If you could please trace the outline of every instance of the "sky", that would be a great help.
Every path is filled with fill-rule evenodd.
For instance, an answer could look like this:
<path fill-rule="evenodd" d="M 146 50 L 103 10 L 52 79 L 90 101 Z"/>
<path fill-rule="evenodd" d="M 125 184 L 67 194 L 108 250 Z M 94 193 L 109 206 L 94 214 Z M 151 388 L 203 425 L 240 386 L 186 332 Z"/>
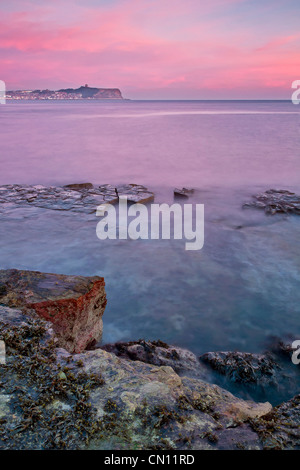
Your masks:
<path fill-rule="evenodd" d="M 115 87 L 120 88 L 124 97 L 132 99 L 290 99 L 292 82 L 300 78 L 300 0 L 70 0 L 12 0 L 8 2 L 0 0 L 0 79 L 5 81 L 7 89 L 57 89 L 85 85 L 108 88 Z"/>

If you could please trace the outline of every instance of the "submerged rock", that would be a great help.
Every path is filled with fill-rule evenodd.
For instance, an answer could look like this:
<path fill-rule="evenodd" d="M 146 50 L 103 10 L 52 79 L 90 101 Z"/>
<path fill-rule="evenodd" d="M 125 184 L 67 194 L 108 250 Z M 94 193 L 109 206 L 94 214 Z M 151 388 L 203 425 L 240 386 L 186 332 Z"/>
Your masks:
<path fill-rule="evenodd" d="M 126 197 L 128 202 L 145 204 L 154 200 L 154 193 L 150 192 L 147 188 L 141 185 L 132 184 L 128 184 L 126 185 L 118 186 L 116 189 L 117 195 L 120 197 Z"/>
<path fill-rule="evenodd" d="M 276 384 L 276 372 L 279 367 L 270 354 L 255 354 L 239 352 L 209 352 L 202 355 L 200 359 L 211 366 L 215 370 L 222 374 L 227 376 L 231 381 L 241 383 L 247 383 L 261 385 L 265 385 Z"/>
<path fill-rule="evenodd" d="M 92 183 L 80 183 L 76 184 L 77 183 L 73 184 L 66 185 L 63 187 L 74 190 L 91 189 L 94 187 Z"/>
<path fill-rule="evenodd" d="M 92 277 L 74 276 L 41 273 L 34 271 L 21 271 L 13 269 L 11 270 L 0 270 L 0 303 L 9 307 L 24 310 L 33 310 L 42 318 L 52 323 L 60 345 L 71 352 L 80 352 L 101 338 L 103 325 L 102 318 L 106 304 L 105 283 L 103 278 L 96 276 Z"/>
<path fill-rule="evenodd" d="M 194 193 L 194 189 L 187 188 L 183 188 L 181 189 L 175 188 L 174 191 L 174 196 L 177 197 L 183 197 L 187 198 L 192 194 Z"/>
<path fill-rule="evenodd" d="M 292 358 L 293 353 L 295 350 L 295 348 L 293 348 L 293 342 L 296 341 L 299 336 L 295 335 L 287 335 L 283 337 L 278 337 L 274 336 L 270 337 L 268 343 L 268 350 L 272 352 L 278 359 L 283 358 L 291 360 Z"/>
<path fill-rule="evenodd" d="M 274 405 L 276 405 L 290 399 L 294 394 L 298 393 L 300 385 L 300 369 L 292 361 L 292 356 L 295 349 L 292 347 L 293 339 L 288 337 L 280 338 L 271 337 L 266 344 L 267 349 L 265 353 L 261 354 L 256 354 L 241 352 L 212 352 L 204 354 L 200 358 L 203 364 L 210 368 L 211 375 L 207 375 L 208 379 L 242 398 L 249 398 L 260 401 L 268 400 Z"/>
<path fill-rule="evenodd" d="M 253 197 L 255 201 L 249 202 L 244 204 L 243 207 L 253 207 L 263 209 L 268 214 L 273 215 L 277 213 L 287 213 L 300 214 L 300 196 L 292 192 L 285 190 L 279 190 L 271 189 L 264 192 Z"/>

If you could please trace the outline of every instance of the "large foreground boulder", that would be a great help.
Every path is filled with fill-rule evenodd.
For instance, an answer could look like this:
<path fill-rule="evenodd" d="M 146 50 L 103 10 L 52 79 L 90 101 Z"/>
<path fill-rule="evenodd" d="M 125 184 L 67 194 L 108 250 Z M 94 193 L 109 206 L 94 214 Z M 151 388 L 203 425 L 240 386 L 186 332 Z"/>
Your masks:
<path fill-rule="evenodd" d="M 101 339 L 103 326 L 102 317 L 106 304 L 106 298 L 104 278 L 96 276 L 92 277 L 74 276 L 41 273 L 36 271 L 23 271 L 12 269 L 10 270 L 0 270 L 0 304 L 13 308 L 17 308 L 26 311 L 34 310 L 38 316 L 52 323 L 56 335 L 60 346 L 71 352 L 80 352 Z"/>
<path fill-rule="evenodd" d="M 170 366 L 156 366 L 142 362 L 124 359 L 101 349 L 71 355 L 64 349 L 56 347 L 55 336 L 50 324 L 29 313 L 13 308 L 1 307 L 0 338 L 6 345 L 6 365 L 0 365 L 0 449 L 166 449 L 262 449 L 262 440 L 249 421 L 257 419 L 271 412 L 271 404 L 241 400 L 218 386 L 200 380 L 178 375 Z"/>

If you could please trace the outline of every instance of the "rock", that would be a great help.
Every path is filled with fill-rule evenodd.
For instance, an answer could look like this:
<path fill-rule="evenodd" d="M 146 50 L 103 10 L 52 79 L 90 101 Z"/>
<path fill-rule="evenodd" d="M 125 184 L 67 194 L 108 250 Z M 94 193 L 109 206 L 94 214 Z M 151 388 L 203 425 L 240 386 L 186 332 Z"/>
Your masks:
<path fill-rule="evenodd" d="M 270 450 L 300 450 L 300 395 L 298 395 L 287 402 L 276 407 L 269 413 L 259 418 L 252 421 L 252 426 L 255 432 L 259 435 L 265 449 Z"/>
<path fill-rule="evenodd" d="M 118 186 L 116 189 L 117 195 L 120 197 L 126 197 L 128 202 L 145 204 L 154 200 L 154 193 L 151 192 L 147 190 L 147 188 L 141 185 L 132 184 L 128 184 L 126 185 Z"/>
<path fill-rule="evenodd" d="M 220 387 L 195 378 L 180 376 L 168 365 L 159 366 L 121 357 L 101 349 L 71 355 L 53 341 L 55 334 L 49 336 L 49 324 L 38 317 L 32 309 L 24 312 L 16 308 L 3 307 L 3 319 L 0 323 L 0 340 L 5 341 L 7 350 L 7 364 L 0 367 L 0 449 L 84 449 L 88 450 L 101 449 L 161 449 L 165 450 L 214 449 L 262 449 L 261 439 L 252 422 L 271 412 L 272 408 L 269 403 L 257 403 L 240 399 Z M 158 341 L 155 347 L 164 350 L 169 350 L 164 343 Z M 159 351 L 163 362 L 165 356 Z M 37 297 L 42 294 L 38 288 Z"/>
<path fill-rule="evenodd" d="M 194 189 L 184 188 L 180 189 L 176 188 L 174 190 L 174 196 L 179 197 L 183 197 L 188 198 L 189 196 L 190 195 L 194 193 Z"/>
<path fill-rule="evenodd" d="M 52 323 L 55 332 L 58 338 L 59 344 L 70 352 L 80 352 L 101 338 L 103 325 L 102 318 L 106 304 L 105 283 L 103 278 L 96 276 L 92 277 L 57 275 L 59 274 L 48 274 L 32 271 L 13 270 L 0 270 L 0 303 L 9 307 L 20 309 L 24 311 L 33 310 L 42 318 Z"/>
<path fill-rule="evenodd" d="M 17 327 L 23 324 L 26 324 L 27 317 L 26 316 L 22 311 L 21 309 L 12 308 L 2 305 L 0 305 L 0 318 L 1 322 Z M 2 302 L 3 295 L 0 294 L 0 302 Z"/>
<path fill-rule="evenodd" d="M 80 183 L 78 184 L 70 184 L 63 187 L 47 187 L 40 185 L 31 186 L 27 185 L 7 185 L 0 187 L 0 211 L 4 211 L 8 208 L 9 210 L 20 207 L 36 207 L 53 210 L 69 211 L 91 213 L 95 212 L 98 206 L 105 203 L 114 204 L 118 202 L 120 196 L 126 196 L 129 202 L 138 203 L 145 203 L 154 200 L 154 194 L 146 189 L 144 186 L 133 184 L 120 186 L 116 189 L 111 185 L 107 185 L 94 186 L 90 183 Z"/>
<path fill-rule="evenodd" d="M 6 354 L 5 345 L 4 341 L 0 341 L 0 365 L 6 363 Z"/>
<path fill-rule="evenodd" d="M 226 389 L 228 388 L 242 398 L 250 398 L 254 400 L 268 400 L 275 406 L 290 399 L 293 396 L 298 393 L 300 385 L 300 369 L 292 361 L 292 355 L 294 351 L 292 347 L 293 339 L 288 336 L 282 338 L 270 337 L 266 343 L 267 351 L 262 354 L 254 354 L 238 352 L 213 352 L 207 353 L 200 357 L 203 363 L 211 368 L 211 376 L 207 374 L 207 379 Z"/>
<path fill-rule="evenodd" d="M 287 335 L 284 337 L 279 337 L 273 336 L 269 338 L 268 345 L 268 350 L 273 354 L 280 360 L 280 358 L 285 358 L 291 360 L 292 356 L 292 355 L 295 350 L 292 345 L 295 340 L 297 340 L 297 335 Z"/>
<path fill-rule="evenodd" d="M 73 364 L 79 363 L 87 374 L 99 374 L 100 370 L 105 383 L 92 391 L 90 397 L 92 405 L 95 409 L 96 417 L 108 425 L 108 432 L 104 436 L 104 443 L 96 436 L 90 444 L 91 449 L 107 448 L 105 442 L 111 445 L 117 438 L 117 448 L 132 448 L 133 443 L 137 448 L 188 449 L 208 449 L 219 448 L 218 441 L 228 448 L 236 448 L 235 440 L 246 440 L 249 447 L 259 449 L 261 446 L 257 437 L 247 423 L 248 419 L 259 417 L 273 409 L 269 403 L 259 404 L 238 399 L 228 392 L 215 385 L 208 384 L 200 380 L 180 376 L 169 366 L 155 366 L 138 361 L 132 361 L 118 357 L 106 351 L 97 349 L 73 356 Z M 112 419 L 117 419 L 116 426 L 112 426 Z M 66 362 L 67 358 L 62 356 L 61 360 Z"/>
<path fill-rule="evenodd" d="M 137 340 L 139 341 L 124 342 L 120 342 L 103 345 L 101 349 L 112 353 L 119 357 L 134 361 L 139 361 L 158 366 L 170 366 L 174 371 L 180 375 L 190 376 L 196 378 L 200 378 L 205 379 L 207 374 L 205 369 L 198 359 L 197 356 L 190 351 L 177 347 L 169 345 L 159 340 L 157 341 L 153 341 Z"/>
<path fill-rule="evenodd" d="M 115 88 L 116 89 L 99 89 L 99 91 L 92 97 L 95 99 L 123 99 L 121 92 L 119 89 Z"/>
<path fill-rule="evenodd" d="M 80 183 L 78 184 L 73 184 L 65 185 L 64 188 L 67 188 L 72 190 L 76 190 L 91 189 L 93 188 L 93 184 L 91 183 Z"/>
<path fill-rule="evenodd" d="M 276 373 L 279 367 L 270 354 L 255 354 L 239 352 L 209 352 L 202 355 L 200 359 L 211 366 L 215 370 L 219 372 L 220 374 L 225 375 L 233 382 L 263 385 L 277 384 Z"/>
<path fill-rule="evenodd" d="M 264 209 L 265 213 L 268 214 L 273 215 L 277 213 L 287 213 L 300 214 L 300 196 L 292 192 L 285 190 L 279 190 L 271 189 L 259 194 L 252 197 L 256 200 L 244 204 L 243 207 L 253 207 L 257 208 Z"/>
<path fill-rule="evenodd" d="M 21 353 L 23 353 L 27 346 L 28 336 L 27 332 L 30 331 L 36 337 L 39 347 L 44 347 L 46 343 L 51 342 L 56 345 L 58 345 L 58 340 L 53 328 L 52 323 L 42 320 L 34 310 L 24 309 L 24 312 L 20 309 L 12 308 L 0 305 L 0 332 L 2 327 L 7 334 L 2 337 L 10 344 L 14 335 L 13 332 L 24 331 L 24 338 L 20 341 L 21 338 L 14 338 L 13 343 L 16 348 L 17 346 Z M 4 341 L 5 354 L 7 349 Z M 6 353 L 5 358 L 6 360 Z"/>
<path fill-rule="evenodd" d="M 8 416 L 10 410 L 9 408 L 10 396 L 5 394 L 0 393 L 0 420 Z"/>
<path fill-rule="evenodd" d="M 97 206 L 106 201 L 105 194 L 102 194 L 100 190 L 94 189 L 92 185 L 90 190 L 80 185 L 68 185 L 77 189 L 70 189 L 70 187 L 45 187 L 40 185 L 34 186 L 22 185 L 8 185 L 0 188 L 0 207 L 5 209 L 5 205 L 10 204 L 10 209 L 21 207 L 36 207 L 53 210 L 71 210 L 75 212 L 91 212 L 96 211 Z"/>

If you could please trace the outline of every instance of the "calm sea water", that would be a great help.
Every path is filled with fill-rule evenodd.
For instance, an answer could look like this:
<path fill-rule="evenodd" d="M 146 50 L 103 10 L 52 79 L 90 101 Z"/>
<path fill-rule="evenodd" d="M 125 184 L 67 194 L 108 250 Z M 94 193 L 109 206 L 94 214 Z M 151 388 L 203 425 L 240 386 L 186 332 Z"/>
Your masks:
<path fill-rule="evenodd" d="M 191 349 L 198 354 L 211 350 L 236 350 L 261 352 L 273 336 L 293 335 L 299 338 L 300 290 L 299 216 L 280 216 L 268 217 L 262 212 L 252 209 L 242 210 L 242 204 L 251 199 L 252 194 L 274 187 L 299 191 L 299 107 L 287 102 L 135 102 L 91 102 L 19 102 L 0 106 L 0 184 L 17 183 L 60 185 L 75 182 L 144 184 L 155 191 L 157 202 L 172 202 L 174 186 L 190 186 L 197 189 L 190 202 L 205 203 L 205 245 L 200 252 L 185 251 L 183 241 L 147 240 L 98 240 L 96 236 L 97 217 L 92 214 L 64 213 L 39 209 L 18 209 L 2 217 L 0 227 L 1 253 L 0 268 L 19 268 L 61 273 L 104 276 L 107 284 L 108 305 L 104 317 L 104 342 L 142 338 L 162 340 Z"/>

